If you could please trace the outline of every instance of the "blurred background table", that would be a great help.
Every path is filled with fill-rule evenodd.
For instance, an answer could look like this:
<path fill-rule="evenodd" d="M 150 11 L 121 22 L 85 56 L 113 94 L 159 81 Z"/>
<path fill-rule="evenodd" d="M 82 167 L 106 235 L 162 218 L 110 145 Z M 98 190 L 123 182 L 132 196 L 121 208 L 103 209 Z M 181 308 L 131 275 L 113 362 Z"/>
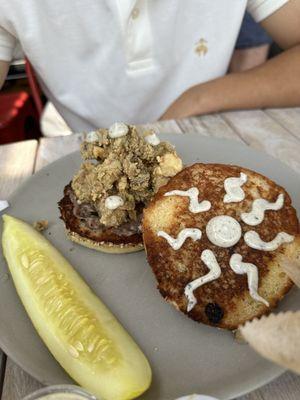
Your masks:
<path fill-rule="evenodd" d="M 205 136 L 220 137 L 238 141 L 269 154 L 287 164 L 300 174 L 300 108 L 289 109 L 244 111 L 232 112 L 179 120 L 164 121 L 146 126 L 154 127 L 158 132 L 167 132 L 177 134 L 197 134 Z M 78 150 L 81 139 L 80 134 L 62 137 L 50 138 L 42 138 L 38 140 L 29 140 L 0 146 L 0 199 L 7 199 L 14 190 L 19 186 L 22 181 L 49 163 L 71 152 Z M 8 357 L 0 351 L 0 400 L 20 400 L 26 395 L 41 387 L 39 383 L 20 368 Z M 281 377 L 265 386 L 245 396 L 239 398 L 238 400 L 300 400 L 300 377 L 286 371 Z"/>

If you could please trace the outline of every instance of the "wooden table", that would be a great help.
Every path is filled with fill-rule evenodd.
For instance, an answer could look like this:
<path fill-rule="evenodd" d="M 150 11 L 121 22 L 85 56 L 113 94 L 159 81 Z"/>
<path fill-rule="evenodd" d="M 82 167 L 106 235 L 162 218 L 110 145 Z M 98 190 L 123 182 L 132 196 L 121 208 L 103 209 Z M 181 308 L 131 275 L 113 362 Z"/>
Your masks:
<path fill-rule="evenodd" d="M 254 148 L 264 151 L 286 163 L 300 174 L 300 108 L 293 109 L 265 110 L 232 112 L 174 121 L 165 121 L 150 125 L 159 131 L 177 134 L 186 134 L 191 133 L 206 136 L 221 137 L 242 142 Z M 12 144 L 0 147 L 0 199 L 6 199 L 23 180 L 47 164 L 69 153 L 78 149 L 81 138 L 79 134 L 70 136 L 54 138 L 43 138 L 38 142 L 34 140 Z M 18 400 L 42 386 L 15 364 L 11 359 L 0 352 L 0 400 Z M 300 400 L 300 377 L 286 371 L 280 378 L 264 387 L 238 399 L 240 400 Z"/>

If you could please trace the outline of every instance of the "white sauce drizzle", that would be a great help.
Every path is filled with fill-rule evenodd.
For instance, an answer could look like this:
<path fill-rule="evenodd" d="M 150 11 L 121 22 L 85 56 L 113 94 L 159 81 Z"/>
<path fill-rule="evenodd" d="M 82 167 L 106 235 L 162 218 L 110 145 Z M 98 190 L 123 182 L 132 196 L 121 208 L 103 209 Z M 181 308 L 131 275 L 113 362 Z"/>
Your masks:
<path fill-rule="evenodd" d="M 153 134 L 150 134 L 144 137 L 146 141 L 150 144 L 154 146 L 158 146 L 156 145 L 160 144 L 160 140 L 156 134 L 155 133 L 151 133 Z"/>
<path fill-rule="evenodd" d="M 240 173 L 240 177 L 233 177 L 225 179 L 224 184 L 224 186 L 226 193 L 223 200 L 225 202 L 223 203 L 242 202 L 245 198 L 245 193 L 243 189 L 240 187 L 242 186 L 246 183 L 248 178 L 246 174 L 242 173 Z"/>
<path fill-rule="evenodd" d="M 99 138 L 100 140 L 98 133 L 96 131 L 92 131 L 88 133 L 87 134 L 85 140 L 85 141 L 89 143 L 93 143 L 99 141 Z"/>
<path fill-rule="evenodd" d="M 233 271 L 237 274 L 247 274 L 247 278 L 250 295 L 253 299 L 264 304 L 269 307 L 269 303 L 263 298 L 258 294 L 258 269 L 254 264 L 250 263 L 246 263 L 242 261 L 242 256 L 239 254 L 233 254 L 230 259 L 230 266 Z"/>
<path fill-rule="evenodd" d="M 209 201 L 205 200 L 201 202 L 198 201 L 199 192 L 198 188 L 194 187 L 193 187 L 188 190 L 184 191 L 179 190 L 175 190 L 165 193 L 164 197 L 165 196 L 172 196 L 176 195 L 178 196 L 189 197 L 190 199 L 189 209 L 192 213 L 196 213 L 209 211 L 211 207 L 211 203 Z"/>
<path fill-rule="evenodd" d="M 241 239 L 242 233 L 241 227 L 238 221 L 229 216 L 223 215 L 222 216 L 218 216 L 211 219 L 208 223 L 206 227 L 206 233 L 209 240 L 214 244 L 220 247 L 226 248 L 230 247 L 234 245 Z"/>
<path fill-rule="evenodd" d="M 182 246 L 188 237 L 189 238 L 195 240 L 193 241 L 200 240 L 202 236 L 202 231 L 196 228 L 187 228 L 185 229 L 184 229 L 178 234 L 177 238 L 174 238 L 163 231 L 160 231 L 156 234 L 160 237 L 162 237 L 167 240 L 167 241 L 171 247 L 175 250 L 179 250 Z"/>
<path fill-rule="evenodd" d="M 282 244 L 286 243 L 290 243 L 294 240 L 294 236 L 288 234 L 284 232 L 279 232 L 275 238 L 271 241 L 270 242 L 266 242 L 262 240 L 257 232 L 253 231 L 248 231 L 244 236 L 244 240 L 247 245 L 252 248 L 257 250 L 268 251 L 273 251 L 279 248 Z"/>
<path fill-rule="evenodd" d="M 4 210 L 9 207 L 9 203 L 5 200 L 0 200 L 0 212 Z"/>
<path fill-rule="evenodd" d="M 221 274 L 221 269 L 218 263 L 214 254 L 211 250 L 205 249 L 201 255 L 201 259 L 206 266 L 209 270 L 209 273 L 189 283 L 185 288 L 184 293 L 188 300 L 187 312 L 189 312 L 193 309 L 197 302 L 196 298 L 193 292 L 198 288 L 203 285 L 219 278 Z"/>
<path fill-rule="evenodd" d="M 264 199 L 257 199 L 253 201 L 252 208 L 251 212 L 241 214 L 241 218 L 243 222 L 249 225 L 254 226 L 258 225 L 263 221 L 265 213 L 265 211 L 269 210 L 273 210 L 277 211 L 281 209 L 283 207 L 284 203 L 284 194 L 279 194 L 276 201 L 277 202 L 271 203 Z"/>
<path fill-rule="evenodd" d="M 123 123 L 114 123 L 109 129 L 109 136 L 112 138 L 119 138 L 125 136 L 126 136 L 129 131 L 129 129 L 127 125 Z"/>
<path fill-rule="evenodd" d="M 105 203 L 105 207 L 110 210 L 114 210 L 124 205 L 124 200 L 119 196 L 114 195 L 106 198 Z"/>

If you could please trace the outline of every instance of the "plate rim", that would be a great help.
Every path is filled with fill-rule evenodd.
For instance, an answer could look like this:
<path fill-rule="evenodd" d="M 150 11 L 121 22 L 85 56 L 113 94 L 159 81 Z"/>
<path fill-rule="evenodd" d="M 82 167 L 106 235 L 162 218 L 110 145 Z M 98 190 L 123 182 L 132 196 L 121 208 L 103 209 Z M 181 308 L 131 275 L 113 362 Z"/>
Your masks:
<path fill-rule="evenodd" d="M 262 156 L 266 157 L 266 163 L 270 158 L 278 164 L 280 164 L 286 169 L 291 171 L 291 173 L 300 177 L 299 173 L 292 168 L 287 164 L 279 159 L 259 149 L 256 149 L 244 142 L 220 137 L 201 136 L 194 132 L 189 132 L 185 134 L 163 133 L 159 134 L 172 142 L 172 138 L 176 137 L 195 136 L 199 141 L 208 142 L 230 143 L 237 147 L 242 147 L 251 152 L 260 154 Z M 259 374 L 255 377 L 256 383 L 243 386 L 242 387 L 240 382 L 239 389 L 235 383 L 230 395 L 225 397 L 228 400 L 233 398 L 242 396 L 256 390 L 261 387 L 280 377 L 286 370 L 278 365 L 272 363 L 268 369 L 264 371 L 264 375 Z M 71 159 L 80 153 L 79 149 L 74 151 L 59 158 L 44 166 L 35 173 L 25 178 L 23 182 L 9 195 L 7 199 L 9 203 L 22 192 L 23 188 L 27 185 L 30 180 L 36 177 L 44 174 L 46 170 L 51 169 L 53 165 L 69 158 Z M 13 353 L 12 354 L 0 335 L 0 347 L 7 356 L 22 369 L 43 385 L 55 384 L 55 382 L 41 379 L 35 371 L 29 365 L 25 367 L 23 362 Z M 4 215 L 8 209 L 1 211 L 0 213 L 0 217 Z M 202 162 L 197 160 L 196 159 L 194 163 Z M 50 356 L 53 357 L 51 353 L 49 352 Z M 24 308 L 23 303 L 22 306 Z M 26 313 L 25 308 L 24 311 Z"/>

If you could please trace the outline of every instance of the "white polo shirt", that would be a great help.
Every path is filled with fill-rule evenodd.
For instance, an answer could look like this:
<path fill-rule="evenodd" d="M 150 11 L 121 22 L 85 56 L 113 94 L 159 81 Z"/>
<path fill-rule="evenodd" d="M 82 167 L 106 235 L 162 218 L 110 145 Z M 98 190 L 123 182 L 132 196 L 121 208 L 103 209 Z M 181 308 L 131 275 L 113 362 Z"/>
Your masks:
<path fill-rule="evenodd" d="M 287 0 L 107 0 L 0 0 L 0 60 L 10 61 L 17 37 L 34 67 L 45 92 L 74 131 L 88 130 L 108 126 L 116 120 L 131 123 L 142 123 L 157 120 L 173 101 L 191 86 L 214 79 L 226 73 L 246 7 L 257 21 L 261 21 L 285 4 Z"/>

